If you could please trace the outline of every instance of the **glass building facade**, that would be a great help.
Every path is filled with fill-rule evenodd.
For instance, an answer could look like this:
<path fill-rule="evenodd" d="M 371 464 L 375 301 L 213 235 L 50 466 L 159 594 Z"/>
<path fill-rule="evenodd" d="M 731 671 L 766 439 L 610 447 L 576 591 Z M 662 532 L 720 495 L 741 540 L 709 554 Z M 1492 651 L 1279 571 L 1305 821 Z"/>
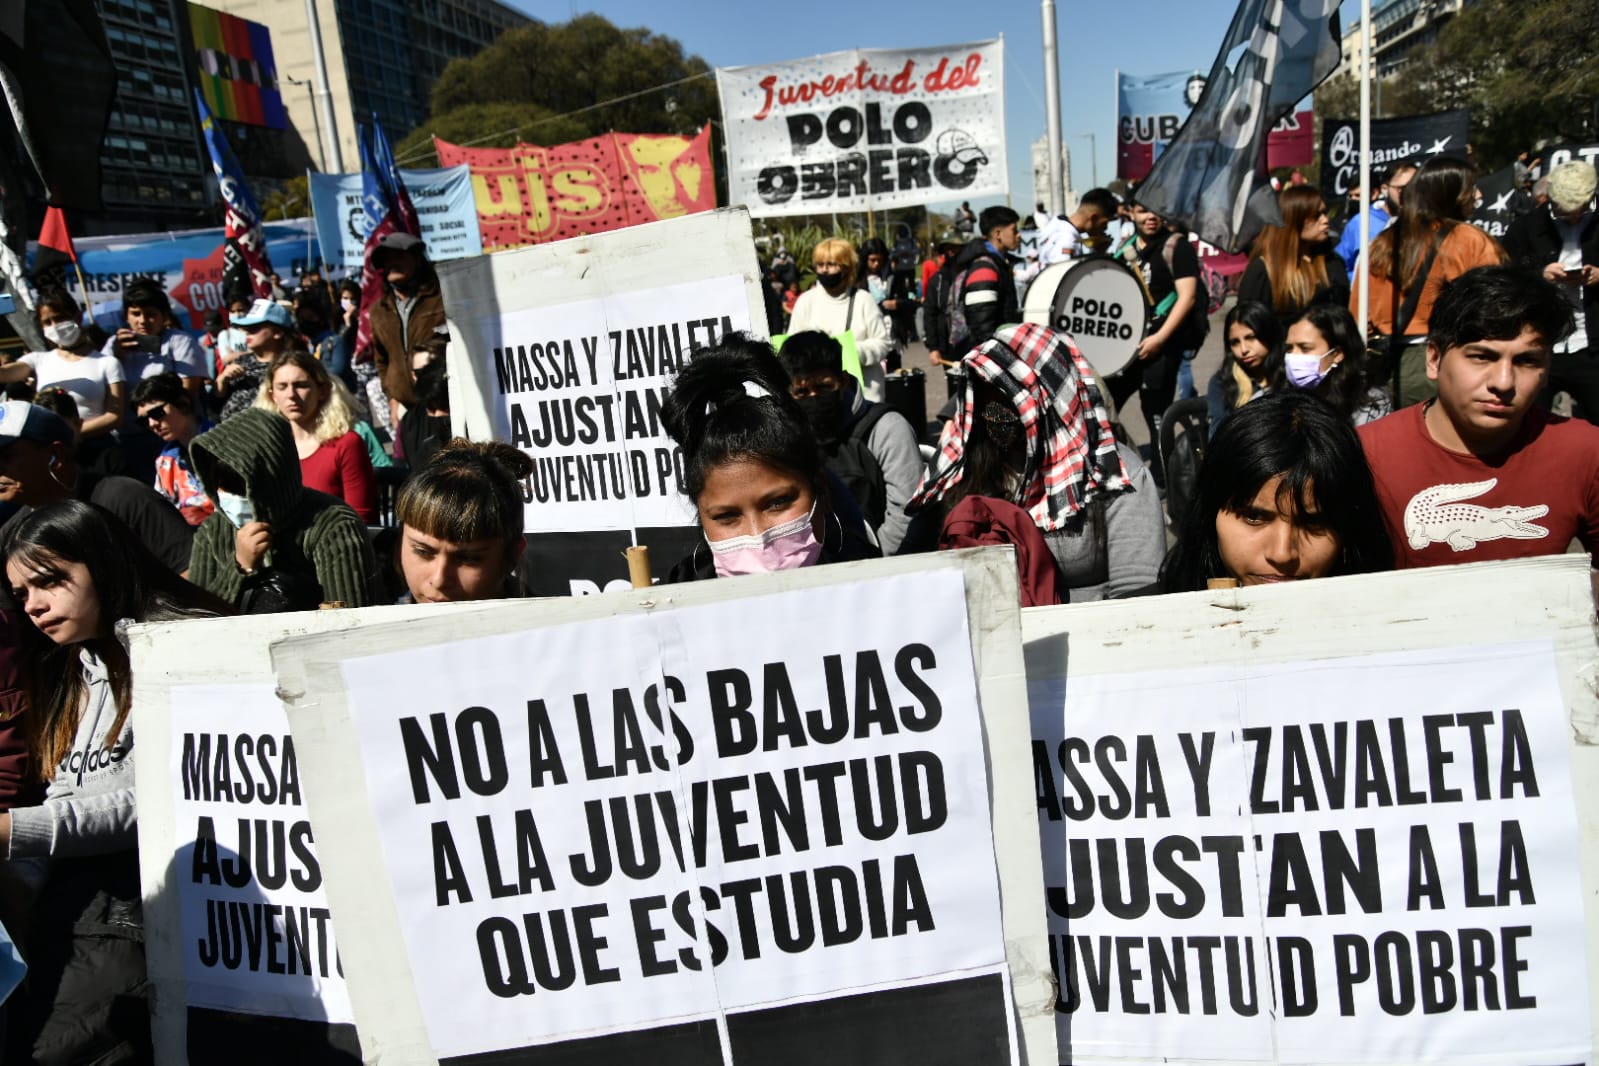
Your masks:
<path fill-rule="evenodd" d="M 354 112 L 360 122 L 375 111 L 392 141 L 420 126 L 430 113 L 429 98 L 431 88 L 451 59 L 474 56 L 506 30 L 529 23 L 530 18 L 494 0 L 337 0 L 336 9 Z"/>
<path fill-rule="evenodd" d="M 109 232 L 209 224 L 213 183 L 201 140 L 191 94 L 193 55 L 184 0 L 96 0 L 118 75 L 117 92 L 102 152 L 104 211 L 84 219 L 91 230 Z"/>

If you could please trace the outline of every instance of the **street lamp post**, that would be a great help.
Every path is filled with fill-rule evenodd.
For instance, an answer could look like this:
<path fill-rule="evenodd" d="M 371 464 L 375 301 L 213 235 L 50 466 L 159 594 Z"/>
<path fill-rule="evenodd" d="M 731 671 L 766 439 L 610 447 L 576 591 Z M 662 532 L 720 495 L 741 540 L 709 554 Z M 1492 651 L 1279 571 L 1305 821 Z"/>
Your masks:
<path fill-rule="evenodd" d="M 1092 187 L 1099 188 L 1097 172 L 1097 142 L 1095 132 L 1074 135 L 1079 138 L 1087 138 L 1090 142 Z"/>
<path fill-rule="evenodd" d="M 284 75 L 284 80 L 291 84 L 306 87 L 311 108 L 320 162 L 320 168 L 325 174 L 327 170 L 327 162 L 326 147 L 322 136 L 320 119 L 318 115 L 315 97 L 315 83 L 308 79 L 298 79 L 288 75 Z"/>
<path fill-rule="evenodd" d="M 1060 118 L 1060 93 L 1055 0 L 1041 0 L 1041 8 L 1046 91 L 1046 139 L 1048 155 L 1048 191 L 1049 209 L 1052 215 L 1064 215 L 1069 208 L 1065 201 L 1064 189 L 1070 181 L 1063 181 Z"/>

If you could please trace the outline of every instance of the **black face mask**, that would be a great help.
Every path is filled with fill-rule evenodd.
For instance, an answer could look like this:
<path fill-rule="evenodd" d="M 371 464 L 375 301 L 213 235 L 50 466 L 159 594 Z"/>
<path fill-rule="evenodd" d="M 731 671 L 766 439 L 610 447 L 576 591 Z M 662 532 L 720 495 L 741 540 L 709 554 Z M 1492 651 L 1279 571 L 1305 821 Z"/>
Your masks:
<path fill-rule="evenodd" d="M 830 292 L 842 287 L 844 280 L 844 275 L 840 273 L 817 274 L 818 283 L 822 285 L 824 289 Z"/>
<path fill-rule="evenodd" d="M 825 445 L 833 443 L 842 438 L 845 414 L 844 393 L 841 391 L 811 396 L 797 400 L 818 440 Z"/>

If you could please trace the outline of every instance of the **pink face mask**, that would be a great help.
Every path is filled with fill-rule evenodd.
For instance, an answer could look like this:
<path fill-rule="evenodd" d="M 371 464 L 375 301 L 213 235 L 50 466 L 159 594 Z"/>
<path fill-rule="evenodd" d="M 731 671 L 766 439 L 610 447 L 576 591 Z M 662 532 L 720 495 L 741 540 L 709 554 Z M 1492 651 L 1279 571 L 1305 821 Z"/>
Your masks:
<path fill-rule="evenodd" d="M 814 503 L 810 513 L 785 523 L 771 527 L 761 533 L 707 542 L 712 554 L 716 575 L 726 577 L 798 568 L 814 564 L 820 556 L 822 544 L 816 538 L 813 525 Z"/>

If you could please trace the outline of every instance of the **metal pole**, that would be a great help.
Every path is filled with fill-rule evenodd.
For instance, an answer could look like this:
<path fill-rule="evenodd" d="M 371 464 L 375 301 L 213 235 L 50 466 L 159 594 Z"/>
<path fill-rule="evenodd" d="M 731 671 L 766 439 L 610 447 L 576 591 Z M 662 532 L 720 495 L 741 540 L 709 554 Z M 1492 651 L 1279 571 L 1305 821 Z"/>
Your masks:
<path fill-rule="evenodd" d="M 1062 169 L 1061 105 L 1055 0 L 1041 0 L 1041 11 L 1043 34 L 1043 55 L 1045 68 L 1049 211 L 1053 215 L 1063 215 L 1067 209 Z"/>
<path fill-rule="evenodd" d="M 316 7 L 317 0 L 306 0 L 306 9 L 312 56 L 314 63 L 317 95 L 319 99 L 322 129 L 325 140 L 324 170 L 330 165 L 333 172 L 343 173 L 343 167 L 335 114 L 332 104 L 328 73 Z"/>
<path fill-rule="evenodd" d="M 1370 154 L 1371 96 L 1371 0 L 1361 0 L 1360 55 L 1360 89 L 1359 184 L 1362 202 L 1359 215 L 1359 260 L 1357 266 L 1357 320 L 1362 330 L 1368 329 L 1369 317 L 1369 270 L 1371 179 Z"/>
<path fill-rule="evenodd" d="M 1114 151 L 1116 155 L 1116 166 L 1115 177 L 1120 177 L 1120 127 L 1121 111 L 1120 82 L 1120 71 L 1118 67 L 1114 72 L 1113 101 L 1114 99 L 1117 125 L 1117 134 Z"/>
<path fill-rule="evenodd" d="M 318 153 L 320 158 L 319 167 L 325 174 L 327 170 L 327 162 L 326 145 L 323 139 L 320 117 L 318 113 L 315 96 L 315 84 L 312 80 L 294 78 L 285 74 L 285 80 L 294 85 L 304 85 L 307 89 L 309 102 L 311 106 L 315 135 L 318 147 Z"/>

